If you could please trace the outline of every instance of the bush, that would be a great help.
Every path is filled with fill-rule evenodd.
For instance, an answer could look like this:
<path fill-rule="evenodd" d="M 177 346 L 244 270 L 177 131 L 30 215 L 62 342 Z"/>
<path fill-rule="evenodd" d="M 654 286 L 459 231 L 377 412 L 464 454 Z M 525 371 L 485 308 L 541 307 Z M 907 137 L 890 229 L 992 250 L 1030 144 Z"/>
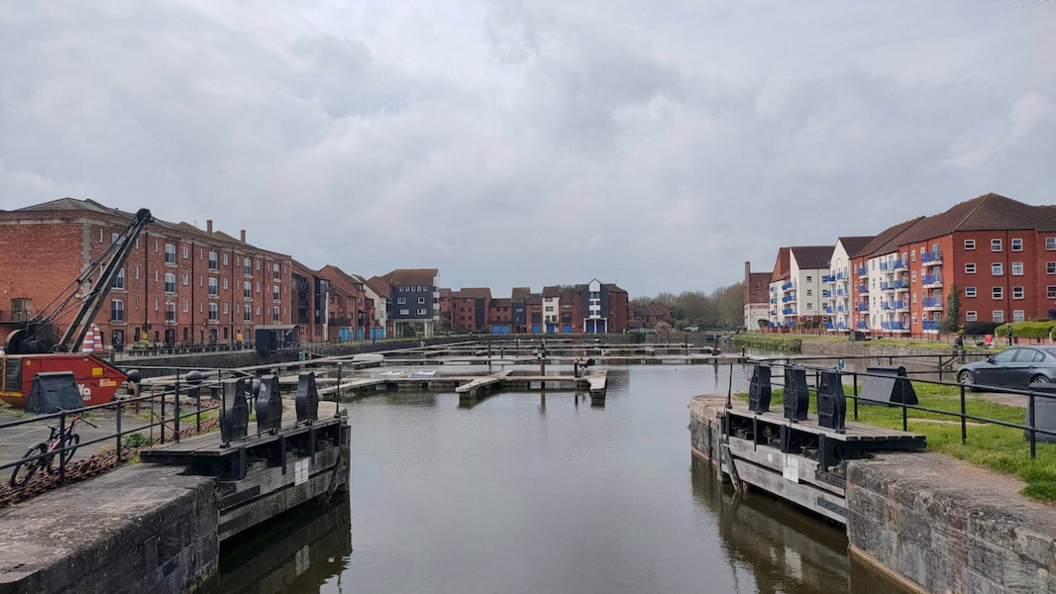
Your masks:
<path fill-rule="evenodd" d="M 994 334 L 996 328 L 1002 324 L 994 322 L 967 322 L 964 326 L 964 334 L 969 335 L 980 336 L 988 334 Z"/>
<path fill-rule="evenodd" d="M 1015 337 L 1024 338 L 1047 338 L 1052 334 L 1054 326 L 1056 328 L 1056 321 L 1049 321 L 1047 322 L 1018 322 L 1010 324 L 1004 324 L 996 328 L 995 333 L 999 336 L 1008 336 L 1010 326 L 1011 327 Z"/>
<path fill-rule="evenodd" d="M 142 433 L 137 432 L 132 434 L 126 435 L 122 440 L 122 448 L 132 449 L 149 446 L 152 443 L 150 439 Z"/>

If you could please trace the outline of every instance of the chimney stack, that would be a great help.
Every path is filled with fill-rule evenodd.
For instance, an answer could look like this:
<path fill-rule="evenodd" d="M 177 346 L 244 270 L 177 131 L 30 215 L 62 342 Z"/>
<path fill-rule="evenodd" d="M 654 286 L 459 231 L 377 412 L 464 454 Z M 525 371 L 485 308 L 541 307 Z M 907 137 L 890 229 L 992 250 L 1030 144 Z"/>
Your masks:
<path fill-rule="evenodd" d="M 241 242 L 244 243 L 246 242 L 246 231 L 247 230 L 243 229 L 241 231 Z"/>
<path fill-rule="evenodd" d="M 213 221 L 211 220 L 207 220 L 207 232 L 211 234 L 213 231 Z"/>
<path fill-rule="evenodd" d="M 746 261 L 744 269 L 745 276 L 745 280 L 746 284 L 750 285 L 751 279 L 751 268 L 750 261 Z"/>

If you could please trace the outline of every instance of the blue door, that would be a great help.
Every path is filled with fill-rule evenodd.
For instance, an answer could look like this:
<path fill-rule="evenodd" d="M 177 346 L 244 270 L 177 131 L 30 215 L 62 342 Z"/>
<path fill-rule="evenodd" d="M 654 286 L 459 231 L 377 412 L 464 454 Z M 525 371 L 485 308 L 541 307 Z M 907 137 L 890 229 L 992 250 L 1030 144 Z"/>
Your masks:
<path fill-rule="evenodd" d="M 509 334 L 510 332 L 510 327 L 508 326 L 502 326 L 501 329 L 501 333 L 504 334 Z"/>
<path fill-rule="evenodd" d="M 492 326 L 491 328 L 491 332 L 492 334 L 496 334 L 500 333 L 500 328 L 497 326 Z"/>
<path fill-rule="evenodd" d="M 554 325 L 550 324 L 546 324 L 546 333 L 550 334 L 554 333 Z"/>
<path fill-rule="evenodd" d="M 567 334 L 572 332 L 571 327 L 571 325 L 564 325 L 562 331 L 562 332 Z"/>
<path fill-rule="evenodd" d="M 541 326 L 537 324 L 532 326 L 532 332 L 536 334 L 541 333 Z"/>
<path fill-rule="evenodd" d="M 342 341 L 348 341 L 349 339 L 349 333 L 348 329 L 339 329 L 339 339 Z"/>

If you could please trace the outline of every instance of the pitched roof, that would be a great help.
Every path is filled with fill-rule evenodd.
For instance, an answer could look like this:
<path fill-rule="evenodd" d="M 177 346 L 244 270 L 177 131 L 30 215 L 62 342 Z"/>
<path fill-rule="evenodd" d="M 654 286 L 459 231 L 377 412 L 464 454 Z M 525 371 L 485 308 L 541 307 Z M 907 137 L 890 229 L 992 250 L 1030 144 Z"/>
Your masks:
<path fill-rule="evenodd" d="M 536 294 L 534 293 L 529 295 L 527 299 L 527 303 L 535 305 L 538 305 L 542 303 L 542 298 L 541 294 Z"/>
<path fill-rule="evenodd" d="M 366 285 L 375 293 L 381 297 L 391 298 L 391 288 L 389 284 L 379 277 L 375 276 L 366 281 Z"/>
<path fill-rule="evenodd" d="M 485 298 L 490 299 L 491 295 L 490 288 L 463 288 L 457 291 L 452 291 L 451 296 L 452 298 L 475 299 L 483 299 Z"/>
<path fill-rule="evenodd" d="M 547 286 L 543 288 L 542 295 L 544 298 L 551 297 L 560 297 L 561 293 L 561 286 Z"/>
<path fill-rule="evenodd" d="M 490 301 L 492 307 L 507 307 L 511 305 L 511 298 L 495 298 Z"/>
<path fill-rule="evenodd" d="M 843 246 L 849 257 L 851 257 L 859 251 L 875 238 L 875 236 L 853 236 L 851 237 L 840 237 L 838 240 Z"/>
<path fill-rule="evenodd" d="M 514 287 L 511 292 L 511 299 L 514 301 L 525 301 L 530 296 L 531 292 L 530 287 Z"/>
<path fill-rule="evenodd" d="M 410 285 L 415 286 L 422 285 L 431 286 L 438 273 L 438 269 L 397 269 L 379 277 L 383 280 L 391 285 L 399 285 L 403 286 Z"/>
<path fill-rule="evenodd" d="M 799 246 L 790 248 L 792 254 L 800 269 L 817 269 L 828 268 L 832 253 L 834 247 L 830 246 Z"/>
<path fill-rule="evenodd" d="M 961 231 L 1034 229 L 1044 231 L 1056 230 L 1056 206 L 1036 206 L 1023 203 L 997 194 L 990 193 L 955 205 L 943 213 L 924 218 L 902 238 L 902 243 L 921 241 Z"/>
<path fill-rule="evenodd" d="M 900 238 L 904 236 L 908 230 L 925 217 L 918 217 L 890 227 L 879 234 L 872 240 L 855 253 L 849 255 L 853 258 L 862 257 L 868 258 L 894 251 L 899 244 Z"/>
<path fill-rule="evenodd" d="M 606 288 L 610 293 L 612 292 L 623 293 L 627 293 L 628 292 L 613 283 L 603 283 L 602 286 Z"/>
<path fill-rule="evenodd" d="M 778 253 L 771 278 L 772 282 L 781 280 L 789 277 L 790 273 L 790 250 L 786 247 L 780 247 Z"/>

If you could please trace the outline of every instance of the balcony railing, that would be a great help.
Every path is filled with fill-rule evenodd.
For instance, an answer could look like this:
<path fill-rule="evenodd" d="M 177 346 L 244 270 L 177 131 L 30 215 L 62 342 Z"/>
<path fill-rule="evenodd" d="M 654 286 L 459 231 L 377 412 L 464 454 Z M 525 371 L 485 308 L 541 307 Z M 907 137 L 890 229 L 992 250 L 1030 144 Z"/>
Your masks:
<path fill-rule="evenodd" d="M 794 300 L 794 296 L 786 296 L 781 298 L 782 303 L 786 303 L 790 302 Z"/>
<path fill-rule="evenodd" d="M 838 297 L 842 297 L 847 295 L 847 292 L 841 288 L 836 290 L 836 296 Z"/>
<path fill-rule="evenodd" d="M 868 324 L 865 322 L 856 322 L 855 327 L 859 330 L 868 330 Z"/>
<path fill-rule="evenodd" d="M 828 314 L 832 314 L 833 313 L 833 309 L 831 306 L 827 305 L 823 307 L 824 312 Z"/>
<path fill-rule="evenodd" d="M 832 292 L 828 290 L 823 290 L 821 295 L 825 298 L 831 298 L 832 296 Z"/>
<path fill-rule="evenodd" d="M 864 303 L 860 303 L 857 308 L 859 312 L 868 312 L 869 308 L 868 304 Z"/>
<path fill-rule="evenodd" d="M 869 294 L 869 289 L 868 285 L 859 285 L 858 288 L 859 293 L 865 295 Z"/>
<path fill-rule="evenodd" d="M 922 322 L 924 331 L 938 331 L 938 320 L 923 320 Z"/>
<path fill-rule="evenodd" d="M 788 282 L 781 285 L 781 290 L 783 291 L 787 291 L 793 288 L 794 288 L 794 283 L 790 282 Z"/>
<path fill-rule="evenodd" d="M 776 298 L 772 298 L 769 300 L 771 304 L 776 304 Z"/>
<path fill-rule="evenodd" d="M 883 291 L 891 291 L 895 290 L 895 282 L 882 281 L 880 284 L 880 289 Z"/>
<path fill-rule="evenodd" d="M 865 276 L 869 273 L 867 267 L 863 266 L 864 267 L 859 267 L 856 271 L 859 277 L 860 276 Z"/>
<path fill-rule="evenodd" d="M 836 279 L 833 275 L 823 275 L 822 280 L 822 282 L 827 283 L 834 283 Z"/>
<path fill-rule="evenodd" d="M 923 308 L 943 308 L 944 306 L 942 297 L 926 297 L 922 299 L 923 303 Z"/>
<path fill-rule="evenodd" d="M 905 301 L 897 301 L 894 303 L 896 311 L 903 311 L 909 309 L 909 302 Z"/>
<path fill-rule="evenodd" d="M 881 323 L 882 330 L 904 330 L 902 321 L 885 321 Z"/>
<path fill-rule="evenodd" d="M 924 286 L 940 284 L 942 283 L 942 279 L 940 274 L 932 274 L 928 275 L 922 275 L 921 279 Z"/>
<path fill-rule="evenodd" d="M 906 267 L 906 263 L 901 260 L 894 260 L 891 264 L 889 268 L 891 270 L 896 270 L 901 269 Z"/>
<path fill-rule="evenodd" d="M 792 315 L 796 312 L 795 311 L 794 309 L 785 309 L 783 310 L 782 311 L 783 315 Z"/>
<path fill-rule="evenodd" d="M 927 264 L 937 264 L 942 262 L 942 252 L 939 250 L 935 250 L 930 252 L 921 252 L 921 262 Z"/>
<path fill-rule="evenodd" d="M 841 271 L 838 271 L 836 274 L 836 280 L 842 280 L 845 278 L 845 274 Z"/>

